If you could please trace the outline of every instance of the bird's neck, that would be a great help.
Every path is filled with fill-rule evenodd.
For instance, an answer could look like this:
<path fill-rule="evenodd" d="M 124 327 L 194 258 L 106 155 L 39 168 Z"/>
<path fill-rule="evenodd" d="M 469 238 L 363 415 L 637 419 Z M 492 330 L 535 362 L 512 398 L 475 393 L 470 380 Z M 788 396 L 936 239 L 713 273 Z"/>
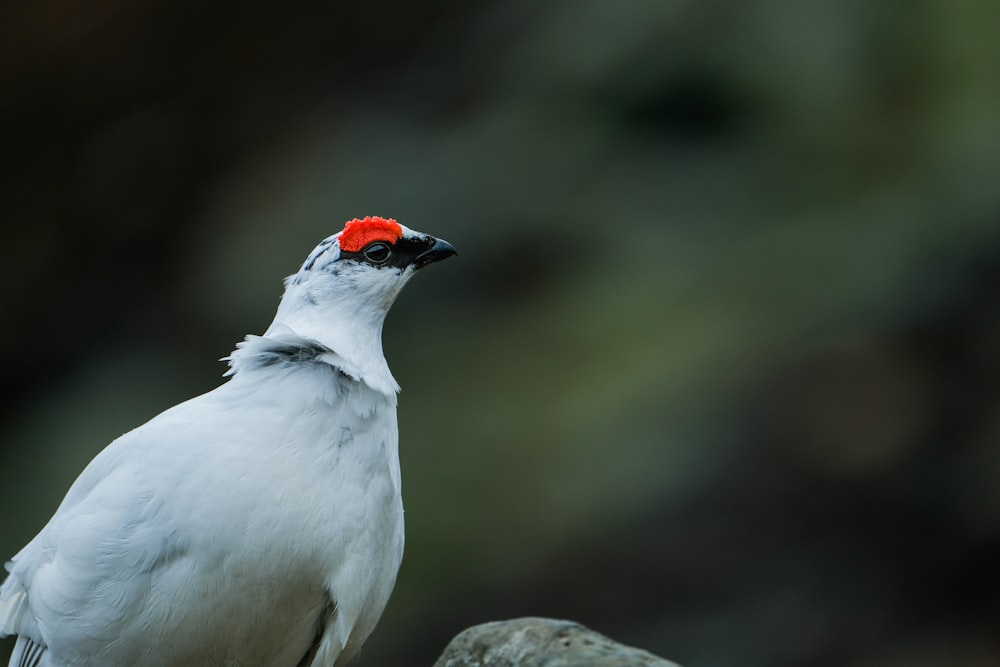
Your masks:
<path fill-rule="evenodd" d="M 321 364 L 330 366 L 381 393 L 393 397 L 400 389 L 389 369 L 382 352 L 380 336 L 375 336 L 375 342 L 346 337 L 332 346 L 331 336 L 327 335 L 322 340 L 302 335 L 287 325 L 276 320 L 262 336 L 248 335 L 226 359 L 230 365 L 229 375 L 241 372 L 279 366 L 297 365 L 305 367 Z"/>
<path fill-rule="evenodd" d="M 231 357 L 234 371 L 238 371 L 243 360 L 255 355 L 259 361 L 273 358 L 273 349 L 300 348 L 306 356 L 313 355 L 317 362 L 328 364 L 377 391 L 394 396 L 400 389 L 389 369 L 383 353 L 381 337 L 383 324 L 388 310 L 403 284 L 401 280 L 389 290 L 383 285 L 367 283 L 349 275 L 312 274 L 306 270 L 286 280 L 286 289 L 272 323 L 261 337 L 248 337 Z M 320 354 L 312 355 L 314 350 L 323 350 Z"/>

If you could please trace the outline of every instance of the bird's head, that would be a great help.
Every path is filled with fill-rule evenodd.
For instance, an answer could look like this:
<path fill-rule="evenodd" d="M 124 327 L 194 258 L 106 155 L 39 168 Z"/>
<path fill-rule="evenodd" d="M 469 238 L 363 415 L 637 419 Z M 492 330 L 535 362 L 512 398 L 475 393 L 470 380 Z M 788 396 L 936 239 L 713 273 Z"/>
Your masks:
<path fill-rule="evenodd" d="M 286 279 L 286 288 L 274 320 L 264 335 L 294 335 L 313 341 L 333 351 L 344 363 L 344 370 L 374 385 L 379 383 L 379 375 L 391 378 L 382 352 L 381 333 L 385 317 L 402 288 L 418 269 L 457 253 L 448 242 L 410 229 L 392 219 L 366 217 L 349 221 L 341 231 L 325 239 L 311 252 L 298 272 Z"/>

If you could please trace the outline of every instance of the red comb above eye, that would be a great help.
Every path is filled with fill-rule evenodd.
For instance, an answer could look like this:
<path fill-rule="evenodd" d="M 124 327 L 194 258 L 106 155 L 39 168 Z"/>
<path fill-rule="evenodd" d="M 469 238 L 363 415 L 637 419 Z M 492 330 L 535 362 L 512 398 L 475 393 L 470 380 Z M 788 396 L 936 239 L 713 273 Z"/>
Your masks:
<path fill-rule="evenodd" d="M 402 227 L 396 220 L 373 216 L 368 216 L 362 219 L 354 219 L 347 222 L 339 237 L 339 243 L 341 250 L 349 252 L 357 252 L 373 241 L 382 241 L 393 244 L 402 237 Z"/>

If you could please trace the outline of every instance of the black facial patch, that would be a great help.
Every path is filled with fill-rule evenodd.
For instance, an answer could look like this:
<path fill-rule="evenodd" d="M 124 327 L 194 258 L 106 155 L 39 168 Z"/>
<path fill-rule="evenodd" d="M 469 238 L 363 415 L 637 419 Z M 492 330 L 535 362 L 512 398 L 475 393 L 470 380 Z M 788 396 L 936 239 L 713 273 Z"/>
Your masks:
<path fill-rule="evenodd" d="M 380 268 L 386 267 L 400 269 L 404 269 L 414 263 L 417 257 L 434 246 L 436 239 L 425 237 L 423 238 L 401 238 L 393 244 L 383 241 L 375 241 L 358 251 L 351 252 L 345 251 L 341 252 L 340 260 L 350 260 Z M 371 261 L 365 254 L 366 249 L 376 244 L 381 244 L 386 246 L 390 249 L 390 253 L 386 260 L 381 262 Z"/>

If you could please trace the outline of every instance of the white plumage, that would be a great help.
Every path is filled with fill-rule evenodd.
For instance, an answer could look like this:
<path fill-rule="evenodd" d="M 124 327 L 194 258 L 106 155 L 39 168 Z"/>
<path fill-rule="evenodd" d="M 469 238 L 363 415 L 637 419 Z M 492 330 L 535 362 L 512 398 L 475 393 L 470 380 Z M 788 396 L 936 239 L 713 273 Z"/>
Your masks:
<path fill-rule="evenodd" d="M 175 406 L 111 443 L 83 471 L 46 527 L 6 565 L 10 574 L 0 589 L 0 633 L 19 635 L 10 665 L 41 667 L 80 665 L 265 665 L 269 666 L 342 665 L 351 658 L 374 627 L 390 595 L 403 553 L 403 515 L 397 447 L 396 386 L 381 351 L 381 323 L 400 289 L 417 268 L 455 253 L 448 244 L 379 218 L 365 218 L 319 244 L 297 275 L 290 277 L 275 320 L 263 336 L 249 336 L 230 357 L 232 377 L 217 389 Z"/>

